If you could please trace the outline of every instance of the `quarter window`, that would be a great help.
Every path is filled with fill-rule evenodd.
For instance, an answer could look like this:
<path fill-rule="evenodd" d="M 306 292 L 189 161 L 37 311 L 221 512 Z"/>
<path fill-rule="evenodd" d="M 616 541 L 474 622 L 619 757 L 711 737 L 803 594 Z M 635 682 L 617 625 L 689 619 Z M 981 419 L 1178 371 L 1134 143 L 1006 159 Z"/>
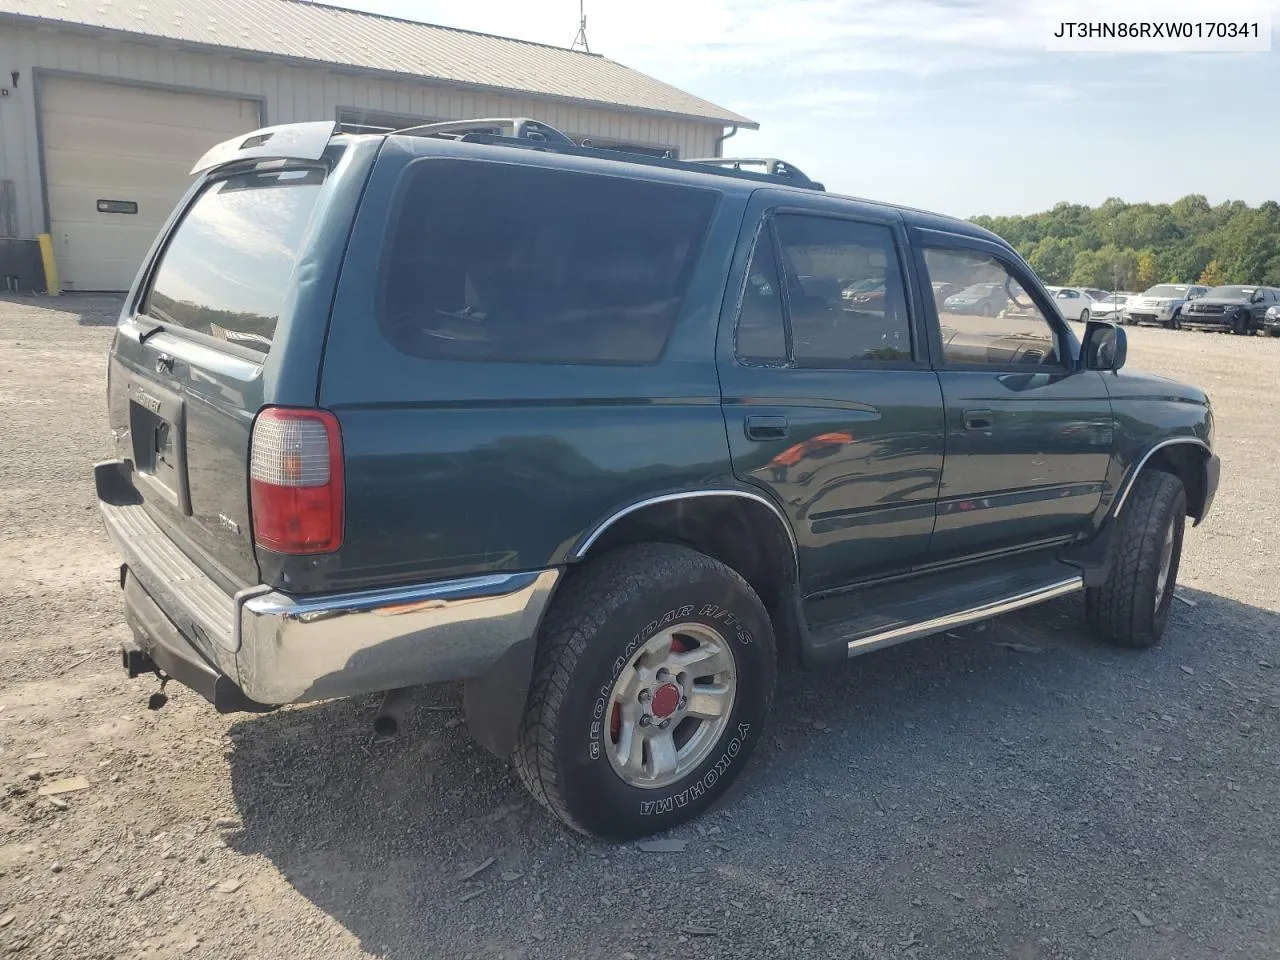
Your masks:
<path fill-rule="evenodd" d="M 505 164 L 430 160 L 411 166 L 396 223 L 390 235 L 378 319 L 384 335 L 403 353 L 429 359 L 604 364 L 653 363 L 661 354 L 689 287 L 717 198 L 712 191 L 660 183 Z"/>
<path fill-rule="evenodd" d="M 1016 279 L 1000 261 L 993 257 L 975 252 L 932 248 L 924 250 L 926 265 L 935 289 L 943 283 L 951 292 L 937 300 L 944 358 L 947 363 L 1007 366 L 1055 365 L 1060 363 L 1055 329 Z"/>
<path fill-rule="evenodd" d="M 766 227 L 758 236 L 753 252 L 743 293 L 736 330 L 735 354 L 741 359 L 752 364 L 780 364 L 788 361 L 781 289 L 774 250 L 772 232 Z"/>

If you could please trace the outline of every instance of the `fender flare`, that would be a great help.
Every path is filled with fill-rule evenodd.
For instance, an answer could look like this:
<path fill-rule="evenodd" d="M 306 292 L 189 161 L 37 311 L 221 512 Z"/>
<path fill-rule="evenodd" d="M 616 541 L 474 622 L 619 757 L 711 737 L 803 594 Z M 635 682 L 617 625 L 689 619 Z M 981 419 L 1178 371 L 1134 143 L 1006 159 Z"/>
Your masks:
<path fill-rule="evenodd" d="M 568 560 L 573 561 L 579 560 L 586 555 L 592 545 L 615 523 L 627 516 L 650 506 L 687 499 L 694 499 L 714 497 L 736 497 L 756 502 L 770 510 L 786 532 L 792 551 L 795 570 L 799 571 L 799 551 L 797 538 L 783 511 L 775 502 L 763 494 L 732 487 L 689 490 L 648 497 L 632 503 L 614 512 L 593 527 L 570 552 Z"/>
<path fill-rule="evenodd" d="M 1197 437 L 1184 436 L 1166 439 L 1155 444 L 1147 450 L 1143 456 L 1132 464 L 1122 481 L 1119 492 L 1108 511 L 1107 519 L 1113 520 L 1119 517 L 1127 499 L 1138 477 L 1151 459 L 1158 451 L 1175 445 L 1188 444 L 1198 448 L 1204 455 L 1201 465 L 1202 472 L 1206 471 L 1208 459 L 1212 456 L 1212 450 L 1204 441 Z"/>

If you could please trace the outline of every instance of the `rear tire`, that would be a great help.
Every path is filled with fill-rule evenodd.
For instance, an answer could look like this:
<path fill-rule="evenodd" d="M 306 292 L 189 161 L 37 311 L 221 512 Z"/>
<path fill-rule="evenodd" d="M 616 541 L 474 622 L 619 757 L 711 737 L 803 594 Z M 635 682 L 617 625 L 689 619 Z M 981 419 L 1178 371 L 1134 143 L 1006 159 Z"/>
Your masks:
<path fill-rule="evenodd" d="M 1151 468 L 1139 475 L 1118 520 L 1107 583 L 1085 591 L 1086 621 L 1099 638 L 1108 643 L 1129 648 L 1147 648 L 1158 642 L 1167 624 L 1177 579 L 1186 518 L 1186 495 L 1182 482 L 1171 474 Z"/>
<path fill-rule="evenodd" d="M 567 581 L 554 599 L 541 631 L 532 684 L 513 757 L 516 773 L 535 798 L 561 821 L 584 834 L 627 840 L 662 831 L 695 817 L 726 792 L 763 734 L 772 699 L 777 667 L 773 630 L 763 604 L 748 584 L 731 568 L 690 548 L 672 544 L 648 543 L 625 546 L 591 561 Z"/>

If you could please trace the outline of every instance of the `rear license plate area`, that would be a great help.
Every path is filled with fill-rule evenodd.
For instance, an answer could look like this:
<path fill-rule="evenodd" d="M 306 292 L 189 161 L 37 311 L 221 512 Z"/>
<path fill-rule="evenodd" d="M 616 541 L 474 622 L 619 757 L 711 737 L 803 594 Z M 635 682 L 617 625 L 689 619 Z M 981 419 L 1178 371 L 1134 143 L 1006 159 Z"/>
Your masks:
<path fill-rule="evenodd" d="M 180 395 L 150 383 L 135 384 L 129 387 L 129 419 L 136 482 L 144 486 L 143 494 L 154 494 L 170 503 L 184 514 L 190 514 L 187 478 L 184 428 L 185 424 L 185 403 Z"/>

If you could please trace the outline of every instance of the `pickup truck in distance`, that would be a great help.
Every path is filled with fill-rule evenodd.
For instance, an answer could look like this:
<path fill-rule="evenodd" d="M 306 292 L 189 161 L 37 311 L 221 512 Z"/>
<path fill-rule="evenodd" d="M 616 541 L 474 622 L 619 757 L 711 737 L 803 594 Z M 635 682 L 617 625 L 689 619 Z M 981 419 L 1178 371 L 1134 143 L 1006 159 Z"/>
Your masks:
<path fill-rule="evenodd" d="M 1103 642 L 1146 648 L 1166 629 L 1186 525 L 1205 519 L 1219 482 L 1212 410 L 1201 390 L 1126 369 L 1126 331 L 1091 320 L 1078 338 L 1022 258 L 996 235 L 954 219 L 833 195 L 782 161 L 673 161 L 587 148 L 536 121 L 488 119 L 372 135 L 317 122 L 268 128 L 215 147 L 195 168 L 196 181 L 154 244 L 122 309 L 109 360 L 108 403 L 116 457 L 94 467 L 101 514 L 122 559 L 123 606 L 135 640 L 122 653 L 128 671 L 169 675 L 229 713 L 462 680 L 467 724 L 476 741 L 510 761 L 533 796 L 569 826 L 592 835 L 626 839 L 668 829 L 717 801 L 762 740 L 780 664 L 819 669 L 887 646 L 1083 590 L 1089 626 Z M 935 290 L 994 290 L 981 311 Z"/>

